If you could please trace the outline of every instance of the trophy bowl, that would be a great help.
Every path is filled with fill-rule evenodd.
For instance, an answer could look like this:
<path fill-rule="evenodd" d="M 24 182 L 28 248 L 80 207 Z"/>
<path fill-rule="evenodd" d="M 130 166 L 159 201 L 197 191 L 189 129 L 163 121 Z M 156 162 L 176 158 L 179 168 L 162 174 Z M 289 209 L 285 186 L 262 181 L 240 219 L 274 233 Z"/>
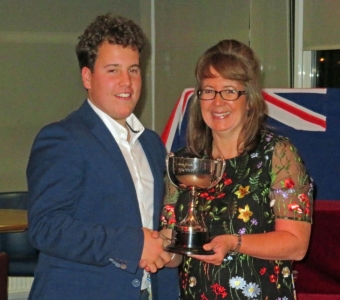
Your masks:
<path fill-rule="evenodd" d="M 176 223 L 172 233 L 171 244 L 166 247 L 166 251 L 183 254 L 200 254 L 209 255 L 215 253 L 212 251 L 205 251 L 202 246 L 210 241 L 209 233 L 203 221 L 197 217 L 195 208 L 197 197 L 197 192 L 209 189 L 213 187 L 221 180 L 225 167 L 225 162 L 223 158 L 211 159 L 204 158 L 175 156 L 171 151 L 166 158 L 167 173 L 171 183 L 180 189 L 189 191 L 189 200 L 188 211 L 186 217 L 178 223 Z"/>

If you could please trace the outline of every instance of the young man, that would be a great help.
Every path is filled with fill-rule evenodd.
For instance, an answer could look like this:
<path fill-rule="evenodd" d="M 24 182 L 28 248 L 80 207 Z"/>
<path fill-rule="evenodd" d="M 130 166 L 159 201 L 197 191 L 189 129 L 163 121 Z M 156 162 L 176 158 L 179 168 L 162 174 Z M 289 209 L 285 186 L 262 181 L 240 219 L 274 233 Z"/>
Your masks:
<path fill-rule="evenodd" d="M 133 112 L 140 96 L 141 86 L 140 55 L 145 39 L 142 31 L 132 20 L 107 14 L 98 17 L 88 27 L 80 38 L 76 48 L 83 84 L 88 93 L 88 98 L 79 109 L 63 120 L 44 127 L 35 139 L 27 169 L 27 176 L 30 199 L 29 208 L 29 231 L 32 243 L 40 252 L 39 261 L 29 299 L 34 300 L 117 299 L 121 300 L 146 299 L 152 295 L 152 299 L 178 300 L 178 290 L 177 269 L 162 268 L 171 258 L 163 249 L 163 240 L 153 232 L 158 226 L 164 191 L 163 183 L 166 150 L 157 134 L 143 127 Z"/>

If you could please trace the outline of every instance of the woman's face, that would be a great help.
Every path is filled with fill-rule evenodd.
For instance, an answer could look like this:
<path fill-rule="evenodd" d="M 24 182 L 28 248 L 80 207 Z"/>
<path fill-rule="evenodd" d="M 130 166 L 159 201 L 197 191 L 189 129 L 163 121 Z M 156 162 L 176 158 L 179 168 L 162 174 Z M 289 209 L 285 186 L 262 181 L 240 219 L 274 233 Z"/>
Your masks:
<path fill-rule="evenodd" d="M 202 116 L 206 124 L 212 129 L 213 133 L 222 133 L 237 138 L 241 130 L 247 115 L 248 105 L 246 95 L 241 95 L 236 101 L 228 101 L 221 98 L 220 94 L 216 94 L 216 96 L 213 100 L 207 101 L 200 100 Z M 206 89 L 220 91 L 233 88 L 238 91 L 244 91 L 243 85 L 237 81 L 224 78 L 212 67 L 210 67 L 211 74 L 215 77 L 203 79 L 201 83 L 201 89 Z"/>

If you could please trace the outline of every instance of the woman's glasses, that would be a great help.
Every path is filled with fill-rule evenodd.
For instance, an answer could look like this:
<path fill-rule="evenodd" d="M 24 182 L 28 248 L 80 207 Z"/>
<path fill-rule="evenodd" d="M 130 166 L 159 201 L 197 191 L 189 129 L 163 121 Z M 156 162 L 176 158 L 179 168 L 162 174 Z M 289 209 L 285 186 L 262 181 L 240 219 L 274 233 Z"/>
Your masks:
<path fill-rule="evenodd" d="M 230 101 L 234 101 L 238 99 L 241 95 L 245 95 L 246 93 L 246 91 L 240 91 L 233 89 L 229 89 L 218 91 L 213 90 L 209 89 L 202 89 L 197 91 L 197 95 L 200 100 L 201 100 L 207 101 L 215 99 L 216 95 L 219 94 L 223 100 Z"/>

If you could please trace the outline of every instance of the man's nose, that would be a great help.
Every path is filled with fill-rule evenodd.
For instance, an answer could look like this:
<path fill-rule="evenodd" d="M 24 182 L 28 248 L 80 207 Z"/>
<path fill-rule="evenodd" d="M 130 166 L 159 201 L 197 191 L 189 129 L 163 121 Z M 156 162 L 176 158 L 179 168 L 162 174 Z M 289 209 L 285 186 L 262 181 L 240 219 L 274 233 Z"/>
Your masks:
<path fill-rule="evenodd" d="M 122 71 L 120 75 L 120 85 L 124 85 L 127 86 L 131 85 L 131 76 L 129 72 L 127 71 Z"/>

